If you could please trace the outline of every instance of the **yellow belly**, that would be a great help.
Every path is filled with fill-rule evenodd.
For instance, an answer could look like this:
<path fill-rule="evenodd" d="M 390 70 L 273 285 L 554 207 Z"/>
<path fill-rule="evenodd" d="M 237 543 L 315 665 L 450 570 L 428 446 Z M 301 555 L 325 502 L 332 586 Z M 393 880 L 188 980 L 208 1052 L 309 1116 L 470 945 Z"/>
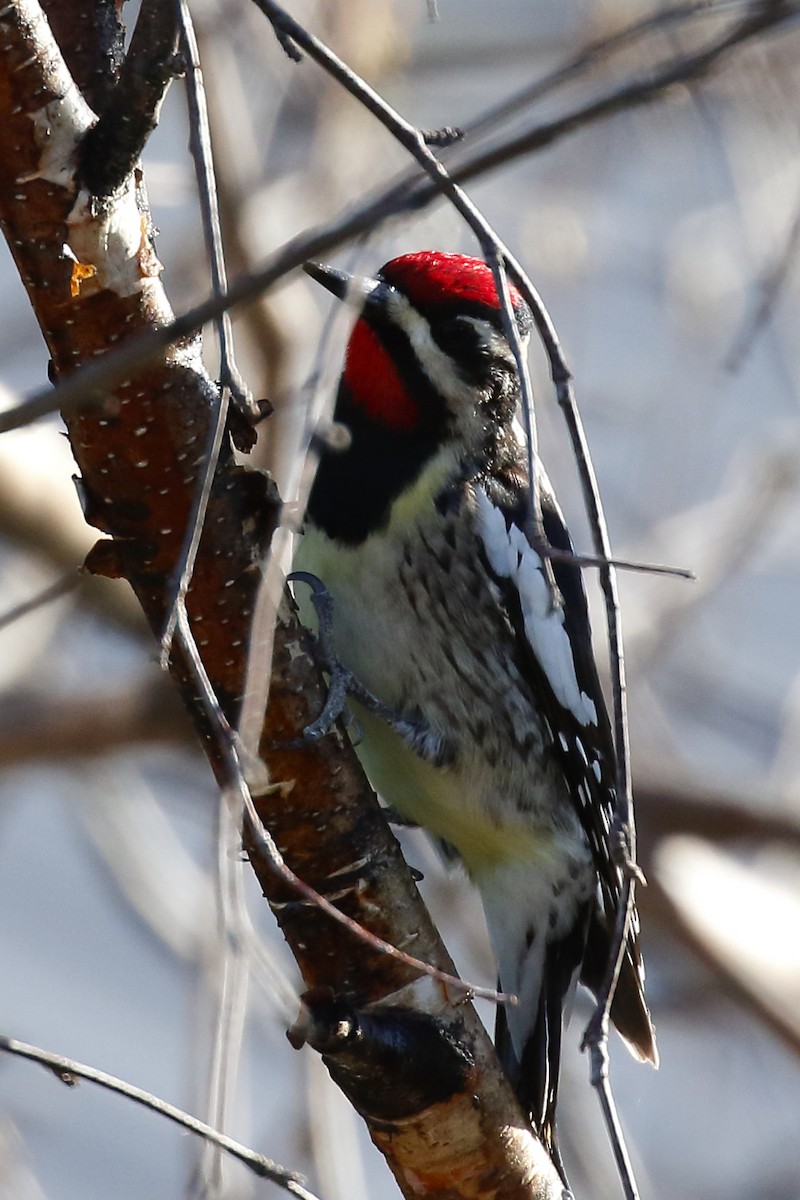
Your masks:
<path fill-rule="evenodd" d="M 489 806 L 483 798 L 491 782 L 491 769 L 476 755 L 473 761 L 458 768 L 433 766 L 414 752 L 398 733 L 379 718 L 354 702 L 351 706 L 365 734 L 356 752 L 373 786 L 383 799 L 405 818 L 421 826 L 434 837 L 446 840 L 457 849 L 470 876 L 475 879 L 501 865 L 524 862 L 532 866 L 552 858 L 554 848 L 552 831 L 537 826 L 530 817 L 503 806 Z"/>

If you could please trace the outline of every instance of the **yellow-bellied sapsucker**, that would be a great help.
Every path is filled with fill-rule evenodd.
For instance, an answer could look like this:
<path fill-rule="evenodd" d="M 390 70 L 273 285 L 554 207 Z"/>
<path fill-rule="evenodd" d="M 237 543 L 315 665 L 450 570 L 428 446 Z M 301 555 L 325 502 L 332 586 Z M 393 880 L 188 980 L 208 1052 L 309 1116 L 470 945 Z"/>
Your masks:
<path fill-rule="evenodd" d="M 552 564 L 561 603 L 554 601 L 532 534 L 527 455 L 515 426 L 520 382 L 504 330 L 492 271 L 480 260 L 425 250 L 393 259 L 368 281 L 316 264 L 306 269 L 337 296 L 363 296 L 363 306 L 350 338 L 334 415 L 351 433 L 348 449 L 322 455 L 295 564 L 319 577 L 332 597 L 333 642 L 338 660 L 398 718 L 390 723 L 368 710 L 357 709 L 365 733 L 358 751 L 372 784 L 389 805 L 457 854 L 481 895 L 503 991 L 518 995 L 519 1005 L 499 1009 L 496 1041 L 501 1060 L 540 1136 L 560 1167 L 554 1129 L 563 1009 L 577 978 L 592 991 L 600 986 L 622 886 L 610 845 L 615 803 L 615 754 L 593 655 L 585 594 L 579 567 L 562 559 Z M 643 974 L 635 912 L 611 1016 L 636 1056 L 656 1062 L 655 1038 L 643 994 Z M 551 546 L 571 551 L 571 541 L 543 468 L 537 464 L 544 533 Z M 532 321 L 529 307 L 512 286 L 512 301 L 520 335 L 527 339 Z"/>

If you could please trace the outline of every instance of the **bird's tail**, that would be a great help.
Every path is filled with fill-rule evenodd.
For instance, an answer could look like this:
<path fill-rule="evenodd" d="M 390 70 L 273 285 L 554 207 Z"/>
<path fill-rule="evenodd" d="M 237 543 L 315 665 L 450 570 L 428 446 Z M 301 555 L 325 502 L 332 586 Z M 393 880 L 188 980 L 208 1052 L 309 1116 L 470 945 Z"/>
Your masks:
<path fill-rule="evenodd" d="M 610 1012 L 611 1020 L 635 1057 L 642 1061 L 647 1061 L 658 1067 L 659 1059 L 654 1029 L 644 994 L 644 969 L 638 942 L 638 915 L 634 906 L 629 935 Z M 610 921 L 597 906 L 592 913 L 581 972 L 581 982 L 596 996 L 602 985 L 607 968 L 610 945 Z"/>
<path fill-rule="evenodd" d="M 584 948 L 585 926 L 580 922 L 566 937 L 549 943 L 545 948 L 536 1006 L 529 1005 L 527 1013 L 498 1007 L 495 1036 L 496 1048 L 502 1065 L 537 1133 L 567 1187 L 568 1183 L 558 1146 L 556 1132 L 556 1112 L 560 1068 L 563 1013 L 575 986 Z M 501 978 L 502 989 L 508 991 L 508 983 Z"/>

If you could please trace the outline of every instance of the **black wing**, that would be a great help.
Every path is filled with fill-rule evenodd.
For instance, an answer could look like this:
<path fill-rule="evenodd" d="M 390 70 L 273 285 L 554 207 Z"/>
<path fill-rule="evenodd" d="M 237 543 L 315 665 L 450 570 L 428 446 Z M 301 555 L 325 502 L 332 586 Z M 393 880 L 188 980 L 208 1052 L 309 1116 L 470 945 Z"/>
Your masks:
<path fill-rule="evenodd" d="M 559 763 L 591 850 L 599 884 L 598 901 L 591 915 L 580 980 L 595 993 L 601 985 L 608 957 L 610 939 L 620 900 L 622 877 L 613 859 L 611 840 L 616 807 L 616 759 L 609 720 L 594 658 L 590 622 L 581 569 L 568 561 L 552 560 L 553 574 L 563 602 L 561 629 L 553 625 L 556 635 L 568 638 L 574 677 L 567 681 L 547 667 L 531 641 L 525 626 L 525 582 L 524 555 L 529 551 L 532 557 L 528 565 L 540 563 L 533 541 L 528 489 L 522 472 L 508 470 L 502 478 L 486 481 L 485 492 L 491 505 L 502 513 L 512 565 L 518 561 L 518 569 L 509 573 L 496 569 L 497 558 L 486 543 L 485 566 L 499 591 L 513 635 L 518 669 L 531 687 L 537 708 L 550 735 L 550 752 Z M 614 1023 L 638 1056 L 657 1062 L 653 1031 L 643 994 L 644 974 L 638 943 L 638 916 L 634 910 L 618 987 L 611 1013 Z M 547 486 L 541 488 L 541 503 L 545 537 L 554 548 L 572 552 L 572 544 L 560 510 Z M 498 517 L 493 517 L 497 537 Z"/>

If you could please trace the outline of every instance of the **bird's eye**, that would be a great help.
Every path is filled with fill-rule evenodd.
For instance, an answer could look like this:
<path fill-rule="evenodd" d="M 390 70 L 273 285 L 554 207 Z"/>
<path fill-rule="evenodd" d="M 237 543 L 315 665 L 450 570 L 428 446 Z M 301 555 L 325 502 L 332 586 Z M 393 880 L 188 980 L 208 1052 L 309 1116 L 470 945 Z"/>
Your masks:
<path fill-rule="evenodd" d="M 487 352 L 484 340 L 473 322 L 460 317 L 455 317 L 442 322 L 435 326 L 433 331 L 436 342 L 445 352 L 458 360 L 466 358 L 485 357 Z"/>

